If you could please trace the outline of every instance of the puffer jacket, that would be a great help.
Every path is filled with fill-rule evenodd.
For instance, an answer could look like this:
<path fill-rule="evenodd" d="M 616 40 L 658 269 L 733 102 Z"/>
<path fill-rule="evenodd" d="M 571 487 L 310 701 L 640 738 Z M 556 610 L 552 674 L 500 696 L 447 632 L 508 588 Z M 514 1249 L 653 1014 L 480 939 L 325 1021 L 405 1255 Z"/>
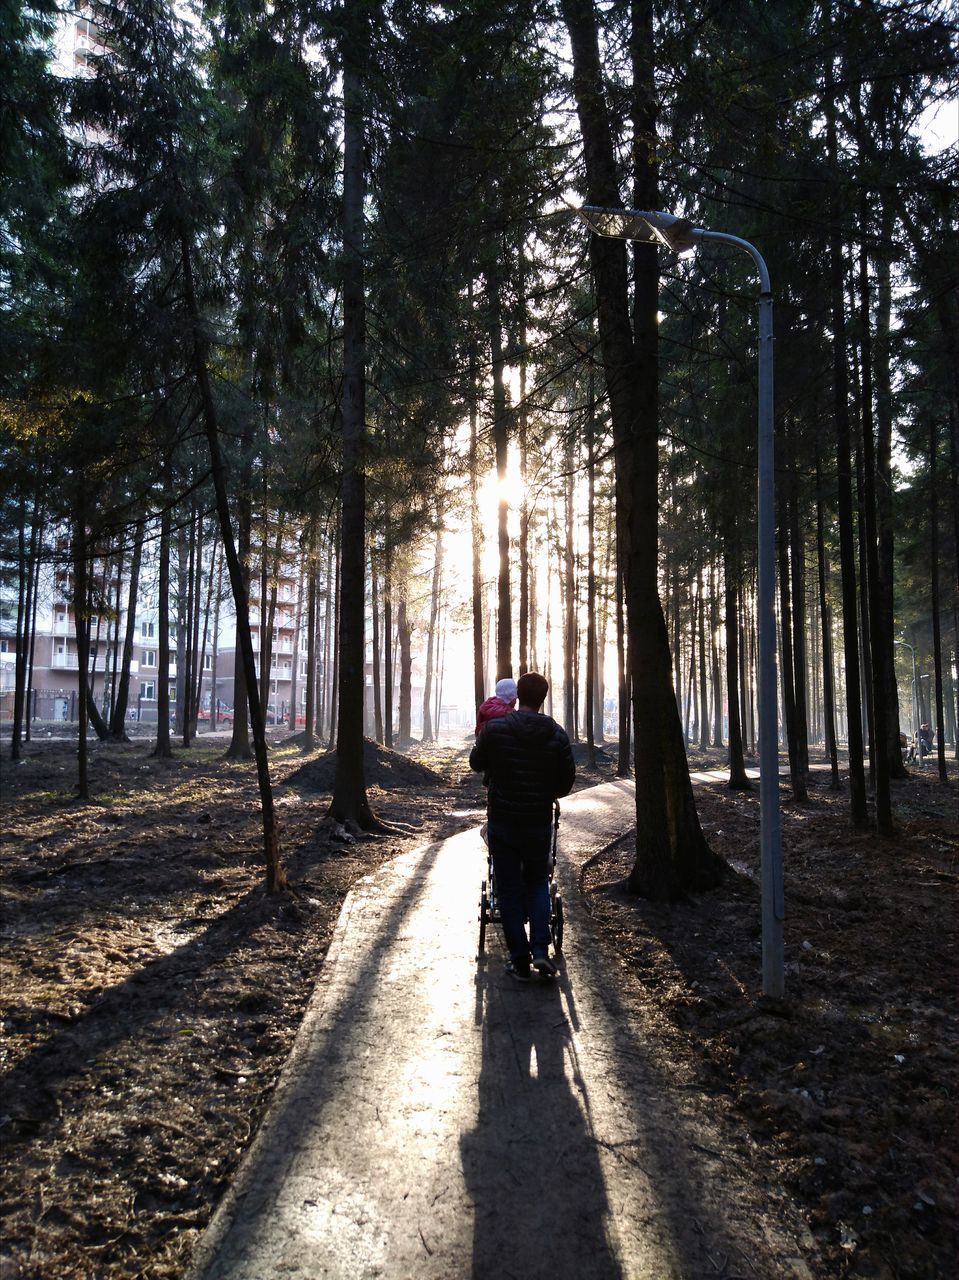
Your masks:
<path fill-rule="evenodd" d="M 539 713 L 520 709 L 487 722 L 470 754 L 470 768 L 487 774 L 489 779 L 488 818 L 516 822 L 550 821 L 553 800 L 569 794 L 575 779 L 575 766 L 567 733 L 552 719 Z"/>

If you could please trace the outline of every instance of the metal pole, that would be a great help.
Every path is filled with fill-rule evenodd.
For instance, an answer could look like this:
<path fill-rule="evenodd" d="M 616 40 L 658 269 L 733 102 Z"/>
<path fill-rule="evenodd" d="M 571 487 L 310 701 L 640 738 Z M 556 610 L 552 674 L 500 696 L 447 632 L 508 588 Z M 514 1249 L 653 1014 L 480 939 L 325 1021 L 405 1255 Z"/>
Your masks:
<path fill-rule="evenodd" d="M 758 383 L 758 598 L 757 602 L 760 787 L 760 849 L 761 857 L 763 994 L 781 999 L 784 994 L 784 897 L 779 794 L 779 762 L 775 608 L 776 565 L 775 526 L 773 303 L 768 269 L 761 254 L 752 243 L 727 233 L 695 229 L 694 238 L 717 240 L 741 249 L 751 256 L 760 276 Z"/>
<path fill-rule="evenodd" d="M 784 995 L 784 965 L 783 942 L 784 899 L 779 800 L 779 769 L 775 610 L 775 508 L 772 293 L 767 265 L 755 245 L 735 235 L 693 227 L 684 219 L 666 213 L 585 206 L 576 212 L 596 234 L 663 244 L 680 254 L 694 247 L 697 241 L 710 240 L 728 244 L 749 254 L 759 273 L 758 476 L 758 585 L 757 617 L 759 672 L 760 788 L 763 994 L 778 998 Z"/>

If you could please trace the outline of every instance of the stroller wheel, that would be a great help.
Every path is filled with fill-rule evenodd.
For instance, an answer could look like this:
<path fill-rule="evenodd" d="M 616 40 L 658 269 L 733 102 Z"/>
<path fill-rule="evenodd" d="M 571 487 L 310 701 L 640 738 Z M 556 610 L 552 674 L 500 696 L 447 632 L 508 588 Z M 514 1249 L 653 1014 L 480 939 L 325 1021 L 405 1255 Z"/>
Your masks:
<path fill-rule="evenodd" d="M 551 927 L 554 951 L 559 954 L 562 950 L 564 926 L 564 915 L 562 897 L 557 893 L 554 898 L 553 915 Z"/>

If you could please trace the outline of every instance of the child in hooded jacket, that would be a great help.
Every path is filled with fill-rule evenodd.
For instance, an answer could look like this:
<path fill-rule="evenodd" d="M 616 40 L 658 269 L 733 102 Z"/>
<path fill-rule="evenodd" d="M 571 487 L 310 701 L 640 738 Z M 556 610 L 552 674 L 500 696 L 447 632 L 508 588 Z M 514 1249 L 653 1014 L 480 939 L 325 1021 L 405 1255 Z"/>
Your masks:
<path fill-rule="evenodd" d="M 477 736 L 488 721 L 508 714 L 514 709 L 517 696 L 517 685 L 514 679 L 508 677 L 498 680 L 495 687 L 495 695 L 485 700 L 478 709 L 476 726 L 474 731 Z"/>

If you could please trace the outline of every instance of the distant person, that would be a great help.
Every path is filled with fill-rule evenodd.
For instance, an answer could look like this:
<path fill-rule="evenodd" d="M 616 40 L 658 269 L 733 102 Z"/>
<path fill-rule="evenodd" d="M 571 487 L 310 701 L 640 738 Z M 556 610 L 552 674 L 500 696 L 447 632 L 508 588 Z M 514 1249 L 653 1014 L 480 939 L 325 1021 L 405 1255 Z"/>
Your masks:
<path fill-rule="evenodd" d="M 519 981 L 530 981 L 531 967 L 549 978 L 558 971 L 549 956 L 550 927 L 549 868 L 554 800 L 568 794 L 575 779 L 575 766 L 567 733 L 551 718 L 540 712 L 550 685 L 540 673 L 526 672 L 516 684 L 518 709 L 486 722 L 470 754 L 470 768 L 488 775 L 487 834 L 505 939 L 510 958 L 506 972 Z"/>
<path fill-rule="evenodd" d="M 923 723 L 919 729 L 919 744 L 923 755 L 931 754 L 933 743 L 933 733 L 928 723 Z"/>
<path fill-rule="evenodd" d="M 507 715 L 514 709 L 517 696 L 517 682 L 508 676 L 496 682 L 494 696 L 485 699 L 478 709 L 476 725 L 474 732 L 477 736 L 489 720 Z"/>

